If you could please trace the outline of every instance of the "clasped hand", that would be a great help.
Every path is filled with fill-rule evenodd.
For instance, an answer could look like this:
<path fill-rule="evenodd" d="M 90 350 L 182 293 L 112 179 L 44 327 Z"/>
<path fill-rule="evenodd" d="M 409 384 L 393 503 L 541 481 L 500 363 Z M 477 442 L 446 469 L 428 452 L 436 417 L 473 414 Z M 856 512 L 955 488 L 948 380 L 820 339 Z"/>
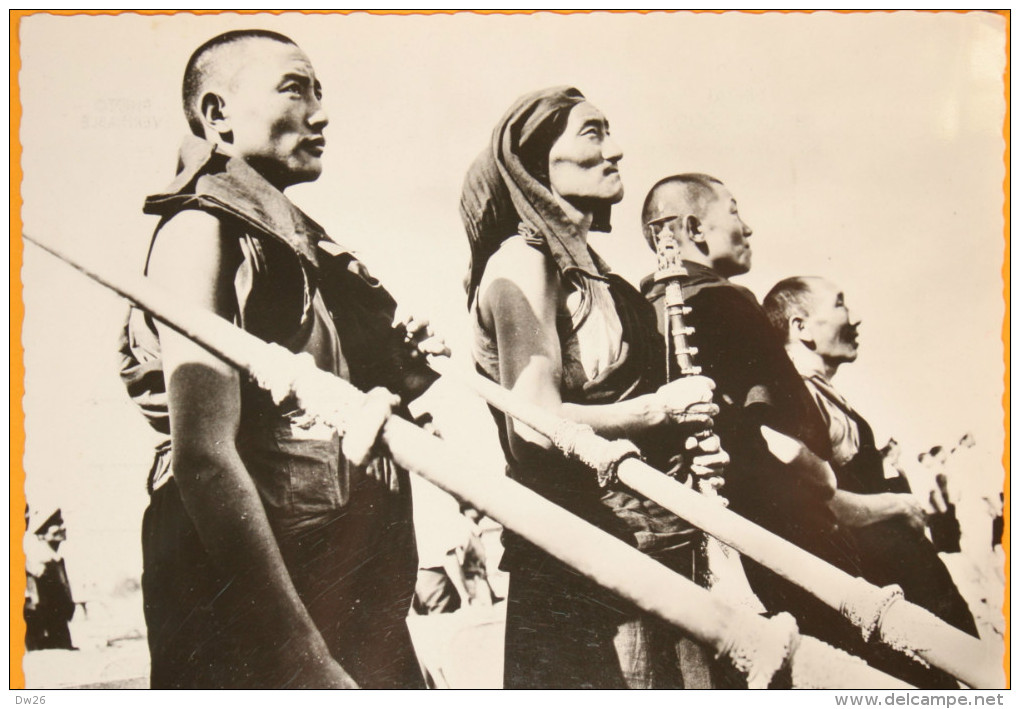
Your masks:
<path fill-rule="evenodd" d="M 723 450 L 718 435 L 708 433 L 713 424 L 713 418 L 719 411 L 719 407 L 712 401 L 715 384 L 710 378 L 702 376 L 692 376 L 676 380 L 659 388 L 656 393 L 669 421 L 683 426 L 688 435 L 685 440 L 685 453 L 673 459 L 680 470 L 693 476 L 702 491 L 717 491 L 724 483 L 722 475 L 730 460 L 728 454 Z"/>
<path fill-rule="evenodd" d="M 404 341 L 412 347 L 411 354 L 413 358 L 423 355 L 444 356 L 450 356 L 451 352 L 443 339 L 435 334 L 428 320 L 410 313 L 398 306 L 396 310 L 392 325 L 396 329 L 404 329 Z"/>
<path fill-rule="evenodd" d="M 916 531 L 923 534 L 927 527 L 927 516 L 921 504 L 909 493 L 888 493 L 894 496 L 895 503 L 898 508 L 898 514 L 908 525 Z"/>
<path fill-rule="evenodd" d="M 719 407 L 712 401 L 715 384 L 710 378 L 702 376 L 691 376 L 672 381 L 660 387 L 655 394 L 658 404 L 669 421 L 676 424 L 689 425 L 697 430 L 712 427 L 712 417 L 719 412 Z"/>
<path fill-rule="evenodd" d="M 356 465 L 366 465 L 373 458 L 375 443 L 384 425 L 394 410 L 400 406 L 400 398 L 384 388 L 375 388 L 368 392 L 357 416 L 353 417 L 342 442 L 342 449 L 345 456 Z M 428 320 L 403 311 L 398 307 L 391 327 L 404 330 L 404 340 L 411 348 L 412 358 L 423 355 L 450 356 L 450 351 L 444 341 L 433 332 Z M 386 466 L 370 466 L 370 473 L 380 469 Z"/>

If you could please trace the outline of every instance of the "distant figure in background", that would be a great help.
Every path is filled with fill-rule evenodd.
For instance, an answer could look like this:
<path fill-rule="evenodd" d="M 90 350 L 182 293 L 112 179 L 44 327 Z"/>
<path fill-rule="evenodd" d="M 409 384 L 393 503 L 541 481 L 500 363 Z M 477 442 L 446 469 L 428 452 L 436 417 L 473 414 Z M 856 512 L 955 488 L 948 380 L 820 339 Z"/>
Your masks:
<path fill-rule="evenodd" d="M 902 450 L 898 441 L 894 438 L 890 438 L 885 445 L 879 450 L 882 456 L 884 472 L 886 479 L 900 479 L 906 486 L 910 486 L 908 475 L 902 466 L 901 461 Z"/>
<path fill-rule="evenodd" d="M 1001 530 L 996 537 L 996 524 L 1002 514 L 1003 470 L 992 460 L 983 460 L 973 435 L 966 432 L 952 448 L 938 447 L 932 449 L 932 455 L 938 468 L 938 489 L 931 494 L 945 500 L 946 506 L 954 512 L 956 547 L 940 548 L 943 560 L 970 606 L 982 637 L 989 640 L 1001 641 L 1005 632 L 1003 605 L 1005 577 L 1005 558 L 1001 546 Z"/>
<path fill-rule="evenodd" d="M 488 576 L 487 553 L 482 538 L 483 531 L 480 525 L 483 517 L 480 511 L 465 503 L 461 503 L 460 510 L 466 525 L 466 536 L 463 545 L 459 548 L 458 557 L 470 606 L 490 606 L 503 599 L 498 596 L 490 584 Z"/>
<path fill-rule="evenodd" d="M 976 556 L 985 554 L 998 543 L 993 538 L 992 532 L 996 519 L 1002 515 L 1001 497 L 1004 483 L 1002 469 L 983 462 L 977 450 L 974 435 L 968 432 L 962 436 L 954 447 L 943 455 L 942 466 L 947 480 L 948 498 L 956 507 L 961 533 L 961 550 Z"/>
<path fill-rule="evenodd" d="M 77 650 L 72 641 L 68 624 L 74 615 L 75 606 L 63 558 L 59 551 L 60 544 L 67 539 L 61 509 L 57 509 L 43 521 L 25 541 L 27 582 L 24 615 L 26 626 L 26 649 L 30 651 L 46 649 L 58 649 Z"/>
<path fill-rule="evenodd" d="M 414 518 L 415 538 L 418 548 L 418 575 L 414 590 L 413 610 L 419 615 L 430 615 L 434 613 L 451 613 L 469 604 L 470 596 L 467 589 L 464 571 L 461 561 L 462 551 L 468 533 L 457 502 L 453 497 L 422 478 L 412 477 L 411 487 L 414 492 Z"/>
<path fill-rule="evenodd" d="M 832 379 L 841 365 L 856 361 L 858 353 L 857 329 L 860 322 L 848 308 L 841 290 L 822 278 L 794 277 L 778 282 L 767 295 L 762 303 L 776 332 L 784 338 L 787 353 L 804 380 L 827 425 L 833 450 L 832 464 L 837 478 L 837 491 L 828 504 L 842 527 L 850 531 L 860 548 L 863 576 L 878 586 L 898 585 L 903 589 L 906 599 L 923 607 L 964 632 L 977 636 L 977 630 L 967 605 L 925 534 L 925 512 L 902 475 L 890 475 L 867 422 L 833 386 Z M 902 678 L 921 688 L 954 688 L 958 685 L 952 677 L 931 667 L 903 663 Z"/>
<path fill-rule="evenodd" d="M 991 542 L 993 550 L 997 548 L 1001 550 L 1004 533 L 1004 493 L 1000 492 L 998 496 L 998 510 L 997 514 L 993 520 L 992 531 L 992 538 Z"/>
<path fill-rule="evenodd" d="M 956 506 L 952 501 L 949 490 L 948 479 L 944 472 L 936 472 L 933 479 L 933 486 L 929 491 L 929 502 L 934 512 L 929 515 L 928 525 L 932 541 L 938 551 L 944 553 L 957 553 L 961 551 L 961 527 L 957 514 Z M 937 459 L 934 453 L 929 452 L 923 463 L 930 464 Z M 938 445 L 931 451 L 942 450 Z M 928 465 L 934 470 L 934 466 Z"/>
<path fill-rule="evenodd" d="M 955 509 L 949 498 L 946 476 L 936 464 L 936 454 L 943 449 L 937 446 L 928 451 L 924 451 L 917 456 L 917 465 L 904 466 L 901 457 L 902 450 L 897 440 L 891 437 L 887 444 L 880 450 L 887 479 L 900 478 L 922 504 L 927 502 L 926 519 L 928 535 L 938 552 L 959 551 L 960 531 Z"/>
<path fill-rule="evenodd" d="M 441 525 L 449 534 L 440 552 L 436 547 L 429 551 L 419 542 L 419 569 L 413 604 L 414 611 L 420 615 L 429 615 L 437 613 L 450 613 L 466 607 L 490 607 L 500 600 L 489 583 L 488 577 L 486 553 L 481 537 L 480 521 L 482 517 L 481 512 L 462 502 L 456 517 Z M 427 532 L 418 536 L 429 540 L 431 535 Z"/>
<path fill-rule="evenodd" d="M 498 627 L 498 635 L 491 635 L 492 642 L 502 643 L 503 616 L 490 612 L 497 598 L 488 584 L 485 554 L 478 525 L 479 513 L 422 477 L 412 476 L 415 528 L 419 562 L 411 615 L 407 621 L 428 688 L 448 688 L 460 668 L 471 666 L 464 656 L 492 658 L 498 647 L 483 643 L 478 646 L 464 637 L 485 638 L 484 626 Z M 470 607 L 480 609 L 477 613 L 457 613 Z M 499 680 L 493 677 L 488 686 L 494 686 Z M 473 631 L 481 634 L 472 636 Z"/>

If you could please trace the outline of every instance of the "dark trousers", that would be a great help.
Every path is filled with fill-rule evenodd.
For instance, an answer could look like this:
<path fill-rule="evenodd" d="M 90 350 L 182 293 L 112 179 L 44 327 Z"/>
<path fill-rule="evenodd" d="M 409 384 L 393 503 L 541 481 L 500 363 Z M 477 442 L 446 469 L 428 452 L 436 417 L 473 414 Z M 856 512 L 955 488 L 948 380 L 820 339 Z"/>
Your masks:
<path fill-rule="evenodd" d="M 26 650 L 31 651 L 47 649 L 74 649 L 68 623 L 62 616 L 58 616 L 41 606 L 39 610 L 31 611 L 25 610 L 24 616 L 26 623 Z"/>
<path fill-rule="evenodd" d="M 416 564 L 413 531 L 405 501 L 367 481 L 365 489 L 352 491 L 352 504 L 330 523 L 279 541 L 282 554 L 303 601 L 335 658 L 360 686 L 372 688 L 424 687 L 405 621 L 413 591 Z M 290 679 L 265 650 L 267 641 L 260 633 L 254 600 L 267 591 L 264 586 L 227 577 L 209 558 L 181 501 L 174 480 L 153 493 L 143 521 L 143 593 L 151 661 L 151 687 L 157 688 L 286 687 Z M 286 652 L 287 637 L 274 642 L 273 653 Z"/>
<path fill-rule="evenodd" d="M 526 566 L 511 568 L 507 605 L 505 648 L 504 683 L 505 688 L 576 688 L 609 689 L 626 687 L 614 646 L 614 638 L 618 624 L 627 619 L 606 603 L 611 602 L 609 593 L 551 557 L 541 554 Z"/>

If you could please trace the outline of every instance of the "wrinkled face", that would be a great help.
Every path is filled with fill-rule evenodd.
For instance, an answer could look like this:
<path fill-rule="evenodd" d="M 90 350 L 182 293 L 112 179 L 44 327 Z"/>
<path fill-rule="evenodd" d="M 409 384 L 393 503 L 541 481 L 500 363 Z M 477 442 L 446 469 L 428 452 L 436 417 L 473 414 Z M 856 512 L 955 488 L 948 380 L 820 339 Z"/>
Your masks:
<path fill-rule="evenodd" d="M 281 189 L 291 185 L 317 179 L 322 172 L 321 157 L 326 143 L 322 132 L 328 121 L 321 103 L 322 91 L 310 61 L 298 47 L 270 40 L 252 39 L 239 44 L 235 60 L 238 66 L 224 90 L 224 111 L 233 154 L 243 158 L 272 183 Z"/>
<path fill-rule="evenodd" d="M 581 206 L 595 202 L 617 203 L 623 198 L 623 187 L 618 168 L 618 163 L 623 155 L 618 145 L 610 136 L 608 122 L 599 110 L 587 102 L 581 102 L 571 109 L 564 132 L 551 147 L 549 158 L 549 178 L 552 191 L 568 202 Z"/>
<path fill-rule="evenodd" d="M 843 293 L 834 285 L 824 280 L 813 281 L 811 286 L 810 311 L 805 318 L 805 334 L 814 342 L 814 351 L 830 364 L 840 364 L 855 361 L 858 354 L 858 335 L 857 331 L 860 321 L 846 306 Z"/>
<path fill-rule="evenodd" d="M 705 248 L 712 268 L 725 277 L 744 274 L 750 270 L 752 253 L 748 240 L 752 233 L 751 228 L 743 222 L 739 214 L 736 201 L 723 185 L 716 185 L 715 190 L 716 198 L 706 205 L 701 222 Z"/>

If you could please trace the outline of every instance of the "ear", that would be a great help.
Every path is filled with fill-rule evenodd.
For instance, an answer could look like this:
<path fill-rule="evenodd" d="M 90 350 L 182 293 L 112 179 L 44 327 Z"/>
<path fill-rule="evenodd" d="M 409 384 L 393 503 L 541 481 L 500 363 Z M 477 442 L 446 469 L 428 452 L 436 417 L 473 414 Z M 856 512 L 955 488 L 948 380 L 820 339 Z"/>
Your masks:
<path fill-rule="evenodd" d="M 230 120 L 224 100 L 219 94 L 212 92 L 206 92 L 200 99 L 199 109 L 203 124 L 207 131 L 220 136 L 227 137 L 231 132 Z"/>
<path fill-rule="evenodd" d="M 687 215 L 683 220 L 683 228 L 693 242 L 700 244 L 704 243 L 705 237 L 701 222 L 699 218 L 693 215 Z"/>
<path fill-rule="evenodd" d="M 798 315 L 794 315 L 789 318 L 789 341 L 798 341 L 804 344 L 810 349 L 814 347 L 814 341 L 812 336 L 808 329 L 806 319 L 802 316 Z"/>

